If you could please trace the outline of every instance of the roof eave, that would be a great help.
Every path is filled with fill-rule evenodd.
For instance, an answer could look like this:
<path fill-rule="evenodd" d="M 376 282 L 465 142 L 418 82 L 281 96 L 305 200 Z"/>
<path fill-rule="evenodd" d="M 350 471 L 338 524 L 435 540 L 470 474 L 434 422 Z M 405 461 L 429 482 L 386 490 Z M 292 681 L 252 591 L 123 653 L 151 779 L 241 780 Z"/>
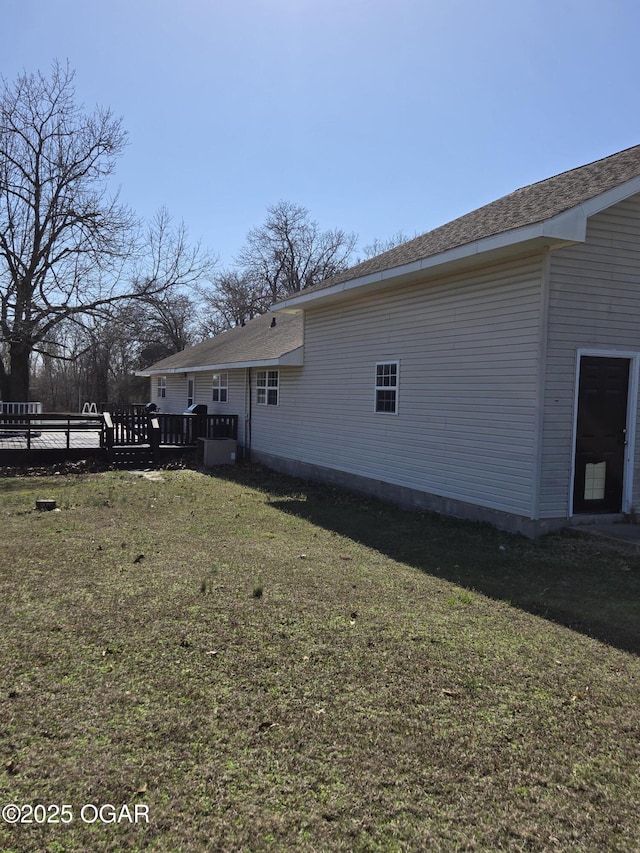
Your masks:
<path fill-rule="evenodd" d="M 308 303 L 337 298 L 360 288 L 372 288 L 384 286 L 398 279 L 410 279 L 426 272 L 452 272 L 456 266 L 467 266 L 490 261 L 493 254 L 497 261 L 503 257 L 538 247 L 556 248 L 569 243 L 585 242 L 586 236 L 587 218 L 635 194 L 640 192 L 640 176 L 623 183 L 551 218 L 474 241 L 445 251 L 414 262 L 341 282 L 335 285 L 308 292 L 302 292 L 271 307 L 273 311 L 290 311 L 295 308 L 304 308 Z"/>
<path fill-rule="evenodd" d="M 135 376 L 148 377 L 159 375 L 166 375 L 187 374 L 203 372 L 212 372 L 226 370 L 248 368 L 269 368 L 287 366 L 303 366 L 304 347 L 302 346 L 272 359 L 263 359 L 247 360 L 236 362 L 226 362 L 175 367 L 171 368 L 153 367 L 142 370 L 136 371 Z"/>
<path fill-rule="evenodd" d="M 298 294 L 273 306 L 271 311 L 286 311 L 296 308 L 302 308 L 308 303 L 331 298 L 362 288 L 372 288 L 390 283 L 395 280 L 415 277 L 421 273 L 440 271 L 448 272 L 451 267 L 473 265 L 474 261 L 487 262 L 492 254 L 498 257 L 519 248 L 524 250 L 528 244 L 534 245 L 538 243 L 548 246 L 584 241 L 587 220 L 579 215 L 568 217 L 563 223 L 550 220 L 472 242 L 414 262 L 345 281 L 316 291 Z"/>

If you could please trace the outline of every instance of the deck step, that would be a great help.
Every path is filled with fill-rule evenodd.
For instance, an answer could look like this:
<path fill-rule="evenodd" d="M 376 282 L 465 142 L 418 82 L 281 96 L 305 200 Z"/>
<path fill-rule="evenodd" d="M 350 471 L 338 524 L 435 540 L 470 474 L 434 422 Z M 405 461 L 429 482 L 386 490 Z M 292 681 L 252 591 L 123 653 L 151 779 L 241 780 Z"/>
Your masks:
<path fill-rule="evenodd" d="M 110 460 L 113 466 L 118 469 L 129 469 L 153 467 L 155 461 L 153 451 L 148 447 L 117 447 L 112 449 L 110 456 Z"/>

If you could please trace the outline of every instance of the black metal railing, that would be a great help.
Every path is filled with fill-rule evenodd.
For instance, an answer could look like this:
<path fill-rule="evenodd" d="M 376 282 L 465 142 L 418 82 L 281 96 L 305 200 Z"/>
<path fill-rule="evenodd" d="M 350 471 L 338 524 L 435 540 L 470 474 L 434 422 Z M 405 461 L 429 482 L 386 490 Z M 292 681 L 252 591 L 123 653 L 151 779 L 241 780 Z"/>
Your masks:
<path fill-rule="evenodd" d="M 63 447 L 69 450 L 72 444 L 72 436 L 93 434 L 94 440 L 98 435 L 100 439 L 100 446 L 104 446 L 104 432 L 102 415 L 62 414 L 57 413 L 19 414 L 10 414 L 2 413 L 0 417 L 0 439 L 26 439 L 26 449 L 31 450 L 34 439 L 48 436 L 52 438 L 55 434 L 57 446 L 61 444 L 58 439 L 59 435 L 63 437 Z"/>

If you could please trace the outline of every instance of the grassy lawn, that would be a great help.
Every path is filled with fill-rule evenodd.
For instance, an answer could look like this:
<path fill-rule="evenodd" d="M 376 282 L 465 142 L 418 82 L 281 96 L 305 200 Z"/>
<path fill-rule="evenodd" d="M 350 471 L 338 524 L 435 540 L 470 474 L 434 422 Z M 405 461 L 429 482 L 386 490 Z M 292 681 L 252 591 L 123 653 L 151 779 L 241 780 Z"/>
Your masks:
<path fill-rule="evenodd" d="M 0 804 L 21 804 L 33 824 L 0 824 L 1 851 L 463 851 L 638 851 L 640 843 L 640 558 L 622 547 L 568 533 L 533 542 L 476 525 L 411 513 L 239 465 L 216 476 L 188 470 L 160 472 L 158 481 L 130 473 L 0 479 L 1 570 L 0 575 Z M 115 804 L 117 822 L 103 823 L 92 806 Z M 36 498 L 55 498 L 60 512 L 37 512 Z M 29 809 L 37 804 L 71 807 L 64 811 Z"/>

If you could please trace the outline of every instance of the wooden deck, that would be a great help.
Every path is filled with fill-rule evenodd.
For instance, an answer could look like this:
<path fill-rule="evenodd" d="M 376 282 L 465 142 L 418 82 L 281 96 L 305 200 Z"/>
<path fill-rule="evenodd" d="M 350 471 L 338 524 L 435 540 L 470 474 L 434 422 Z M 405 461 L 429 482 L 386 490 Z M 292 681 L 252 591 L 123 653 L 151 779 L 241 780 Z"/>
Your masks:
<path fill-rule="evenodd" d="M 37 430 L 32 431 L 30 441 L 26 433 L 3 431 L 0 426 L 0 450 L 8 451 L 13 450 L 46 450 L 79 449 L 101 449 L 101 429 L 88 429 L 82 432 L 73 432 L 68 436 L 66 430 L 52 430 L 38 434 Z"/>
<path fill-rule="evenodd" d="M 151 414 L 141 413 L 105 413 L 97 415 L 67 415 L 40 413 L 36 415 L 0 415 L 0 464 L 9 466 L 15 464 L 34 464 L 46 458 L 80 458 L 84 456 L 102 456 L 113 459 L 125 449 L 130 455 L 137 450 L 165 455 L 169 453 L 194 451 L 199 437 L 216 438 L 237 438 L 237 416 Z"/>

